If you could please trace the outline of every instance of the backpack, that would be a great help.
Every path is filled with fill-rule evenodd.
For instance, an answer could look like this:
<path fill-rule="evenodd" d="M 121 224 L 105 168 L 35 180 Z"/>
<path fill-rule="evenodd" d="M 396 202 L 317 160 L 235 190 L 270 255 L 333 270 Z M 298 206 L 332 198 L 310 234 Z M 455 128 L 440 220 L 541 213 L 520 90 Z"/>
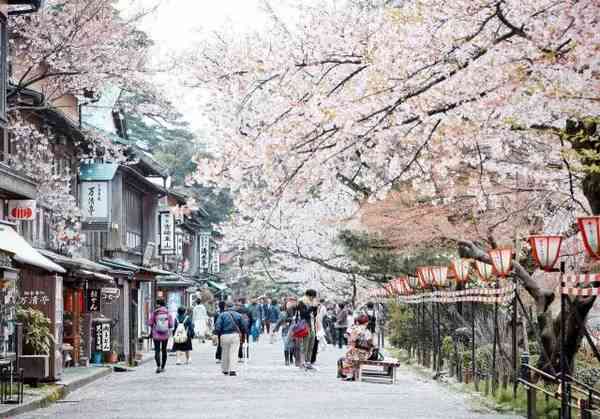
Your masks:
<path fill-rule="evenodd" d="M 154 326 L 156 331 L 161 334 L 164 334 L 169 332 L 169 317 L 168 313 L 155 313 L 155 315 Z"/>
<path fill-rule="evenodd" d="M 187 330 L 185 324 L 189 318 L 185 317 L 183 321 L 178 323 L 178 324 L 173 337 L 175 343 L 185 343 L 188 339 L 188 335 Z"/>

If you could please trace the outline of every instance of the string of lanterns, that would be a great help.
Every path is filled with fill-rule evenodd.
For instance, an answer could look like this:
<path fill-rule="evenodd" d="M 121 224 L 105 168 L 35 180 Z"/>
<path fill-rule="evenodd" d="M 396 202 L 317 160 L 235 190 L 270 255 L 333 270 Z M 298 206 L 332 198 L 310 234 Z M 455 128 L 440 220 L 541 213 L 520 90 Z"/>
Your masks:
<path fill-rule="evenodd" d="M 512 270 L 514 253 L 512 248 L 508 247 L 502 248 L 492 249 L 487 252 L 491 264 L 476 260 L 459 258 L 451 261 L 449 266 L 422 266 L 416 268 L 416 276 L 404 276 L 391 280 L 381 288 L 370 289 L 369 295 L 375 297 L 383 297 L 404 296 L 412 294 L 418 291 L 433 291 L 450 286 L 451 278 L 457 286 L 468 283 L 473 266 L 475 275 L 484 283 L 489 283 L 498 278 L 504 280 L 509 276 Z M 547 272 L 554 271 L 559 258 L 563 239 L 562 235 L 533 235 L 528 238 L 534 260 L 541 269 Z M 586 253 L 593 259 L 600 259 L 600 216 L 578 217 L 577 222 Z"/>

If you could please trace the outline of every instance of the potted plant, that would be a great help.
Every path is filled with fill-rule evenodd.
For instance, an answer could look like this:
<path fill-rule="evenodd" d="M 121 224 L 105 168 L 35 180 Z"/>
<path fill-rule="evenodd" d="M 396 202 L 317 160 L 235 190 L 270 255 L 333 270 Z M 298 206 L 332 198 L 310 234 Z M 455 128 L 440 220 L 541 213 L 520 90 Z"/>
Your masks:
<path fill-rule="evenodd" d="M 20 366 L 23 370 L 24 378 L 31 379 L 38 381 L 46 378 L 50 375 L 49 355 L 54 339 L 51 333 L 51 320 L 42 312 L 32 308 L 21 308 L 17 308 L 17 321 L 23 324 L 23 355 L 19 355 L 19 362 Z"/>
<path fill-rule="evenodd" d="M 113 364 L 118 362 L 119 358 L 120 345 L 116 339 L 113 339 L 111 343 L 111 351 L 106 354 L 105 358 L 107 363 L 109 363 Z"/>

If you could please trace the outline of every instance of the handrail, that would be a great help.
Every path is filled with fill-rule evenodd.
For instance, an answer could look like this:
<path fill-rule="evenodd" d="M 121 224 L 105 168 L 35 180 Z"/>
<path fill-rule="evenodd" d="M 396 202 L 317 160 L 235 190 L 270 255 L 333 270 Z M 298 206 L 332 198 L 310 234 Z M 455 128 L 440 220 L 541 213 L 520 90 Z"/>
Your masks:
<path fill-rule="evenodd" d="M 580 386 L 584 388 L 595 396 L 599 397 L 600 399 L 600 391 L 580 381 L 569 375 L 567 375 L 567 378 L 571 381 Z"/>
<path fill-rule="evenodd" d="M 531 370 L 537 374 L 540 375 L 544 376 L 552 380 L 553 381 L 558 382 L 559 380 L 560 379 L 556 376 L 554 376 L 542 370 L 536 368 L 528 364 L 526 364 L 527 368 Z"/>

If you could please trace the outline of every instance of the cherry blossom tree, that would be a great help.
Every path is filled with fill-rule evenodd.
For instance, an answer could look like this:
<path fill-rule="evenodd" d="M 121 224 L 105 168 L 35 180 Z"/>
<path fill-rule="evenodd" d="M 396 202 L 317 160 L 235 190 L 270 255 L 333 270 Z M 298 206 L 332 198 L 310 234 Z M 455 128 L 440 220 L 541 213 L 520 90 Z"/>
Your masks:
<path fill-rule="evenodd" d="M 190 62 L 197 83 L 212 96 L 205 110 L 214 128 L 214 136 L 222 140 L 222 155 L 215 161 L 199 161 L 198 180 L 218 182 L 236 192 L 241 211 L 259 232 L 281 211 L 346 190 L 354 195 L 353 206 L 382 199 L 392 190 L 410 194 L 413 210 L 425 201 L 436 224 L 423 239 L 444 237 L 439 232 L 442 225 L 460 241 L 460 253 L 486 261 L 487 257 L 477 239 L 493 246 L 497 240 L 513 240 L 501 226 L 509 225 L 517 213 L 517 228 L 542 227 L 546 214 L 562 210 L 571 214 L 600 211 L 596 117 L 599 113 L 600 73 L 598 20 L 600 4 L 592 0 L 541 1 L 537 0 L 462 1 L 340 2 L 331 0 L 308 6 L 298 6 L 297 19 L 291 23 L 279 17 L 272 5 L 264 3 L 272 25 L 263 32 L 240 35 L 227 30 L 203 42 Z M 555 292 L 541 288 L 518 262 L 514 272 L 536 301 L 546 356 L 539 361 L 546 370 L 557 364 L 557 319 L 549 308 Z M 568 335 L 575 343 L 568 354 L 572 357 L 580 344 L 582 332 L 570 310 Z M 574 300 L 575 310 L 585 318 L 594 299 Z M 324 225 L 317 212 L 312 220 L 312 230 Z"/>

